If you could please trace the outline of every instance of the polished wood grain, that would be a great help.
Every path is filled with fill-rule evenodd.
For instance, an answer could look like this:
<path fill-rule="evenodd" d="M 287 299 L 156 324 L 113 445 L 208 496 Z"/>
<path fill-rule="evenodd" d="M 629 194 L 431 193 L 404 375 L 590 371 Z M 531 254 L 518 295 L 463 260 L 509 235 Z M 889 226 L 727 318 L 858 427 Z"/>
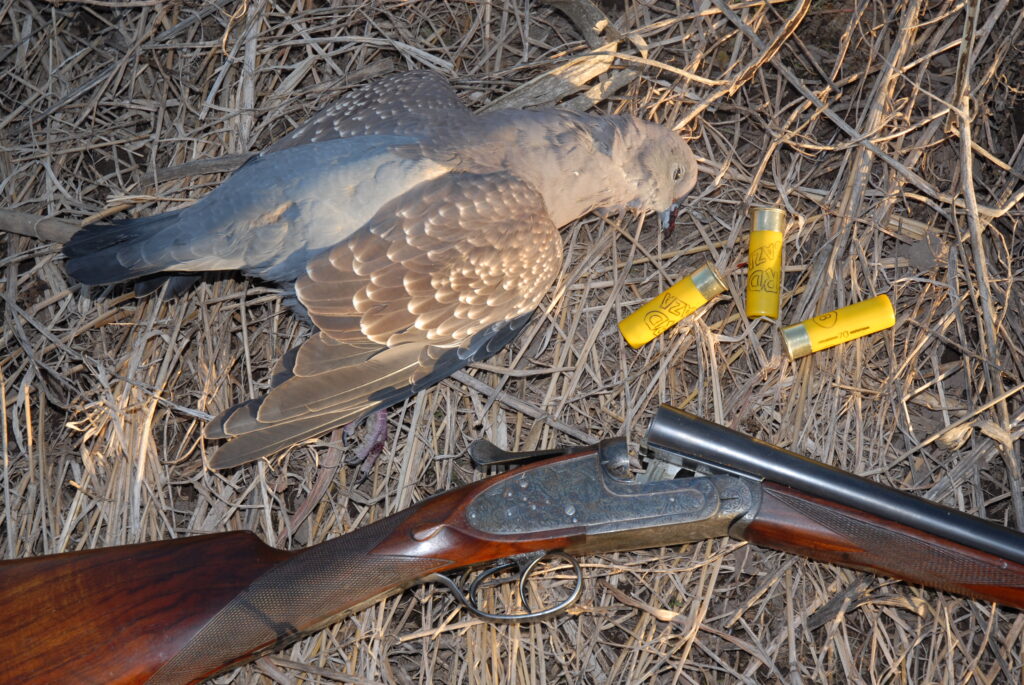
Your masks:
<path fill-rule="evenodd" d="M 236 595 L 271 566 L 288 557 L 289 553 L 272 549 L 248 532 L 232 532 L 136 545 L 0 562 L 0 661 L 4 683 L 143 683 L 194 633 Z"/>
<path fill-rule="evenodd" d="M 821 561 L 833 563 L 921 585 L 1017 608 L 1024 609 L 1024 566 L 857 510 L 820 499 L 777 484 L 765 483 L 763 487 L 763 501 L 756 515 L 739 537 L 752 543 Z"/>

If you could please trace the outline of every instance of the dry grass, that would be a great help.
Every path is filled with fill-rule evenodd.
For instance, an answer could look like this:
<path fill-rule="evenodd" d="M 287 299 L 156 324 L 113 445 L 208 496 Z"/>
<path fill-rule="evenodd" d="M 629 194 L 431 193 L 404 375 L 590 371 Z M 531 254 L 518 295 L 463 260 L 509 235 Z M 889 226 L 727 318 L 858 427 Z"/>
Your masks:
<path fill-rule="evenodd" d="M 637 0 L 612 8 L 621 56 L 599 79 L 617 78 L 619 89 L 584 102 L 573 92 L 553 95 L 562 103 L 636 113 L 685 127 L 705 171 L 672 237 L 663 237 L 630 214 L 588 218 L 564 230 L 569 264 L 545 312 L 514 346 L 470 372 L 472 384 L 449 380 L 391 412 L 389 445 L 368 480 L 358 485 L 326 440 L 293 449 L 278 460 L 222 474 L 203 471 L 202 417 L 264 388 L 271 363 L 306 332 L 270 289 L 234 278 L 212 278 L 179 300 L 136 299 L 123 288 L 82 288 L 65 276 L 57 246 L 13 235 L 2 238 L 3 523 L 0 544 L 8 558 L 246 527 L 289 548 L 303 546 L 350 530 L 450 486 L 478 477 L 462 454 L 476 436 L 519 449 L 624 433 L 636 442 L 657 403 L 665 401 L 837 466 L 1009 525 L 1024 527 L 1020 458 L 1024 418 L 1024 247 L 1024 94 L 1024 16 L 1019 2 L 992 2 L 972 16 L 973 3 L 853 0 L 685 5 Z M 466 99 L 479 107 L 582 56 L 583 70 L 609 67 L 591 48 L 615 37 L 586 36 L 549 4 L 494 0 L 343 2 L 313 9 L 308 2 L 95 2 L 72 3 L 0 2 L 0 187 L 3 208 L 74 219 L 124 210 L 149 214 L 203 196 L 222 176 L 167 177 L 169 166 L 262 148 L 349 86 L 390 71 L 423 66 L 449 74 Z M 572 615 L 534 625 L 504 626 L 476 621 L 437 588 L 419 588 L 390 599 L 218 682 L 418 683 L 691 682 L 1020 683 L 1024 614 L 717 539 L 683 547 L 586 559 L 586 595 Z M 794 363 L 784 360 L 775 323 L 747 320 L 740 309 L 748 206 L 777 203 L 791 211 L 783 321 L 788 322 L 888 291 L 897 305 L 895 329 Z M 615 321 L 707 257 L 729 270 L 731 294 L 638 352 L 625 346 Z M 302 522 L 296 514 L 318 483 L 330 487 Z M 139 183 L 152 170 L 165 182 Z"/>

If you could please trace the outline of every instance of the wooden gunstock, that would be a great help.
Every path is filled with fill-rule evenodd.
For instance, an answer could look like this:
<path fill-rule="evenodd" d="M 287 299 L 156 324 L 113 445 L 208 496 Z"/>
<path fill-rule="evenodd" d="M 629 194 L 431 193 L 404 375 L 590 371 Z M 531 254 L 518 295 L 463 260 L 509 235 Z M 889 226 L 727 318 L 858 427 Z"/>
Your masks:
<path fill-rule="evenodd" d="M 563 548 L 573 538 L 552 534 L 484 536 L 466 523 L 465 508 L 478 491 L 516 473 L 511 472 L 442 494 L 382 520 L 316 546 L 294 552 L 272 549 L 250 532 L 235 532 L 0 562 L 0 671 L 3 681 L 22 684 L 83 683 L 193 683 L 282 647 L 427 575 L 533 551 Z"/>
<path fill-rule="evenodd" d="M 152 674 L 221 608 L 264 571 L 291 554 L 269 548 L 250 532 L 234 532 L 20 560 L 0 562 L 0 657 L 6 682 L 35 683 L 121 683 L 142 682 Z"/>
<path fill-rule="evenodd" d="M 762 503 L 756 514 L 735 536 L 755 544 L 817 560 L 897 578 L 909 582 L 1024 610 L 1024 566 L 1008 560 L 842 505 L 809 495 L 781 485 L 765 482 L 762 491 Z"/>

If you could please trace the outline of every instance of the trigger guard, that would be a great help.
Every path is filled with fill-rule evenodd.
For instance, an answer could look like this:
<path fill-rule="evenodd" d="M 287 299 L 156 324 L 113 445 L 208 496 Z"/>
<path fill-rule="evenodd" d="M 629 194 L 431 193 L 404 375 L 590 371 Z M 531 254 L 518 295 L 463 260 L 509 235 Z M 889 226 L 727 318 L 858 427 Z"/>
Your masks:
<path fill-rule="evenodd" d="M 583 581 L 582 569 L 577 559 L 563 551 L 542 551 L 522 554 L 504 559 L 477 575 L 464 593 L 452 579 L 444 575 L 435 573 L 422 578 L 420 582 L 438 582 L 447 587 L 461 604 L 478 617 L 491 621 L 507 623 L 537 620 L 560 613 L 576 602 L 582 593 Z M 487 612 L 479 608 L 476 599 L 476 593 L 482 583 L 499 572 L 518 567 L 519 575 L 517 583 L 519 596 L 525 607 L 529 605 L 526 595 L 526 580 L 533 574 L 538 563 L 549 556 L 568 561 L 575 575 L 575 583 L 568 597 L 555 605 L 537 611 L 518 614 L 499 614 Z M 505 584 L 516 579 L 511 579 L 498 584 Z"/>

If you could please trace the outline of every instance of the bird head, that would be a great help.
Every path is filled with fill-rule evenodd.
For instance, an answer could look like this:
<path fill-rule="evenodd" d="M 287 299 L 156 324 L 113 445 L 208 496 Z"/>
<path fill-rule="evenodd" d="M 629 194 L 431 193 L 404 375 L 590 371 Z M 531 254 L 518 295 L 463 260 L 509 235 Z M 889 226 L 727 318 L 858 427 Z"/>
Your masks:
<path fill-rule="evenodd" d="M 624 142 L 629 153 L 625 172 L 637 186 L 637 196 L 630 205 L 642 210 L 653 211 L 659 214 L 663 229 L 669 229 L 678 204 L 692 189 L 696 183 L 697 171 L 696 159 L 686 142 L 674 132 L 665 127 L 651 122 L 636 120 L 636 135 L 626 135 Z"/>

